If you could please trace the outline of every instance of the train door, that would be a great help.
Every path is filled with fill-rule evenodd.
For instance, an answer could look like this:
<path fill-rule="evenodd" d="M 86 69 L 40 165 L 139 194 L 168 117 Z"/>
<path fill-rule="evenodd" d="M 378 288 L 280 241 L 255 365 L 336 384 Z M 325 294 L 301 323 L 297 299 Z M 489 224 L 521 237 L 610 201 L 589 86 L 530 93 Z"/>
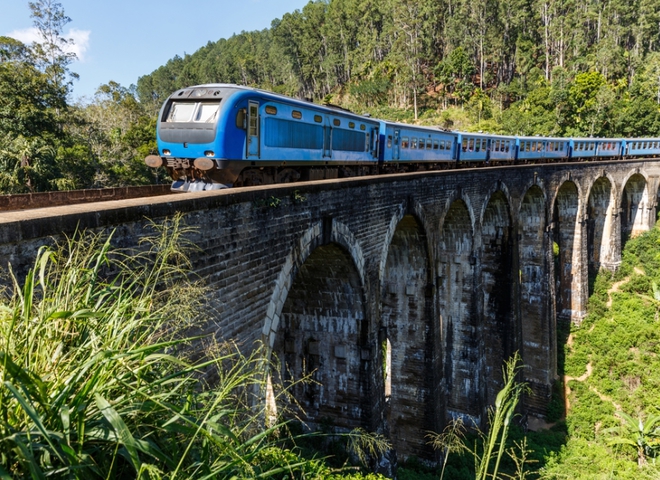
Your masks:
<path fill-rule="evenodd" d="M 332 128 L 330 125 L 330 120 L 326 117 L 326 123 L 323 128 L 323 158 L 330 158 L 332 155 Z"/>
<path fill-rule="evenodd" d="M 400 130 L 396 129 L 395 131 L 394 129 L 394 139 L 392 147 L 393 149 L 393 154 L 392 159 L 395 160 L 399 160 L 400 154 Z"/>
<path fill-rule="evenodd" d="M 377 128 L 371 128 L 371 142 L 370 151 L 373 158 L 376 159 L 378 158 L 379 136 L 378 138 L 379 133 L 379 129 Z"/>
<path fill-rule="evenodd" d="M 260 135 L 259 110 L 259 103 L 255 101 L 248 101 L 248 110 L 247 125 L 248 129 L 247 134 L 247 159 L 258 159 L 260 156 Z"/>

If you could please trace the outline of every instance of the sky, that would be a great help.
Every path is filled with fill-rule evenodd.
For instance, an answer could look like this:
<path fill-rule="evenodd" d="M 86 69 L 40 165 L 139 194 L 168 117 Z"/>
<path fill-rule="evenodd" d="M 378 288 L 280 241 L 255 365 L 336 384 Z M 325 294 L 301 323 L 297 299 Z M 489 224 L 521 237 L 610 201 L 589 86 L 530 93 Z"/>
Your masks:
<path fill-rule="evenodd" d="M 71 21 L 65 26 L 64 37 L 73 39 L 78 60 L 71 65 L 71 71 L 80 74 L 80 79 L 74 82 L 72 100 L 91 99 L 98 87 L 112 80 L 126 87 L 137 83 L 138 77 L 151 73 L 176 55 L 191 54 L 204 45 L 243 31 L 261 30 L 270 27 L 273 20 L 293 11 L 302 9 L 310 0 L 57 0 Z M 36 38 L 27 0 L 0 0 L 0 36 L 10 36 L 28 44 Z"/>

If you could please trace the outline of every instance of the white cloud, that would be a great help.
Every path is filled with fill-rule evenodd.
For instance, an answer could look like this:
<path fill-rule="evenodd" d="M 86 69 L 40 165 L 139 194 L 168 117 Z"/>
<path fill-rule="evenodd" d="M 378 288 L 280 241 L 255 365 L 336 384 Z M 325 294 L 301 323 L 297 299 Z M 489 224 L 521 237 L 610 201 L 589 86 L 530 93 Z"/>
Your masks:
<path fill-rule="evenodd" d="M 84 62 L 86 58 L 86 54 L 89 49 L 91 31 L 72 28 L 64 36 L 64 38 L 71 39 L 73 40 L 73 45 L 68 45 L 65 49 L 65 51 L 75 53 L 79 61 Z M 30 44 L 34 42 L 38 42 L 42 41 L 39 31 L 34 27 L 20 30 L 15 30 L 7 34 L 8 37 L 14 38 L 26 44 Z"/>

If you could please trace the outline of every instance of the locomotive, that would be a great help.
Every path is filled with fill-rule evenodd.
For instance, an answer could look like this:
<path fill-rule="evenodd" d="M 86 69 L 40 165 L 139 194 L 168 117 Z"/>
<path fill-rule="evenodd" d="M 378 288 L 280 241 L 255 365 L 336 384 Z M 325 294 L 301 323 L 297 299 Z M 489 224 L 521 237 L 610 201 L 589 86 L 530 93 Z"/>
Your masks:
<path fill-rule="evenodd" d="M 258 89 L 230 84 L 206 84 L 177 90 L 165 101 L 159 113 L 157 128 L 158 155 L 150 155 L 144 160 L 148 166 L 156 168 L 164 166 L 172 177 L 172 191 L 200 191 L 242 186 L 412 171 L 487 165 L 637 157 L 648 157 L 660 154 L 660 138 L 559 138 L 508 136 L 450 131 L 434 127 L 424 127 L 376 119 L 330 105 L 320 105 Z"/>

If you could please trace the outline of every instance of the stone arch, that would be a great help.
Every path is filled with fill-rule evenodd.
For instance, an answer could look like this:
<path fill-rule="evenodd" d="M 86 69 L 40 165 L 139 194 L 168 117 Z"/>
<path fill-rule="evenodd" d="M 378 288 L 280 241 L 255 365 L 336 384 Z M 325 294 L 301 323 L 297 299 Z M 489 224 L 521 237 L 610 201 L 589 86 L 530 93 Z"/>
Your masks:
<path fill-rule="evenodd" d="M 502 190 L 497 190 L 490 197 L 484 208 L 481 225 L 481 284 L 483 296 L 483 320 L 482 325 L 484 338 L 489 340 L 483 342 L 485 364 L 484 375 L 486 405 L 494 404 L 497 393 L 502 387 L 502 365 L 517 349 L 517 337 L 512 306 L 514 286 L 512 271 L 514 261 L 511 210 L 508 198 Z"/>
<path fill-rule="evenodd" d="M 441 327 L 445 337 L 445 349 L 444 376 L 447 392 L 447 415 L 452 416 L 474 416 L 479 423 L 483 405 L 480 398 L 481 387 L 479 377 L 473 373 L 479 370 L 480 355 L 478 347 L 477 323 L 474 300 L 474 273 L 475 259 L 472 252 L 474 235 L 473 228 L 473 218 L 468 204 L 463 199 L 455 199 L 449 207 L 443 219 L 438 246 L 438 266 L 437 271 L 438 301 Z"/>
<path fill-rule="evenodd" d="M 651 221 L 649 213 L 652 207 L 649 199 L 647 178 L 642 174 L 637 171 L 629 176 L 624 182 L 619 205 L 621 232 L 622 251 L 627 240 L 649 230 L 651 225 Z"/>
<path fill-rule="evenodd" d="M 273 349 L 281 363 L 280 373 L 284 382 L 292 382 L 293 394 L 302 410 L 299 414 L 309 422 L 315 424 L 329 420 L 338 428 L 349 429 L 358 425 L 367 426 L 367 413 L 362 409 L 363 385 L 366 380 L 362 367 L 361 350 L 366 344 L 368 332 L 364 297 L 358 272 L 348 252 L 335 243 L 329 243 L 316 248 L 301 266 L 292 285 L 282 311 L 280 330 Z M 301 381 L 307 375 L 311 381 Z"/>
<path fill-rule="evenodd" d="M 434 332 L 432 314 L 433 291 L 430 285 L 430 269 L 426 234 L 421 224 L 415 216 L 408 214 L 400 220 L 393 234 L 389 247 L 381 285 L 381 325 L 379 338 L 384 369 L 385 416 L 386 427 L 394 448 L 403 459 L 410 455 L 433 457 L 427 443 L 426 432 L 433 429 L 435 416 L 434 403 L 432 396 L 434 372 L 432 366 Z"/>
<path fill-rule="evenodd" d="M 578 185 L 571 180 L 566 180 L 561 184 L 556 193 L 553 203 L 553 244 L 555 291 L 556 310 L 558 319 L 578 322 L 583 318 L 586 299 L 586 294 L 584 290 L 586 286 L 586 265 L 581 261 L 582 247 L 580 204 L 581 195 Z"/>
<path fill-rule="evenodd" d="M 286 258 L 276 281 L 267 309 L 266 317 L 262 331 L 262 341 L 267 347 L 269 356 L 277 335 L 281 313 L 289 291 L 299 269 L 309 256 L 313 250 L 325 243 L 324 238 L 343 247 L 350 253 L 363 285 L 365 285 L 365 260 L 361 247 L 348 227 L 341 222 L 337 222 L 332 219 L 322 222 L 318 222 L 311 226 L 301 237 L 297 245 Z"/>
<path fill-rule="evenodd" d="M 593 283 L 598 272 L 602 268 L 612 269 L 615 263 L 616 251 L 616 244 L 614 224 L 615 220 L 615 194 L 612 181 L 608 177 L 603 175 L 595 180 L 590 189 L 586 205 L 587 251 L 589 296 L 593 293 Z"/>
<path fill-rule="evenodd" d="M 551 386 L 556 368 L 555 354 L 556 350 L 554 322 L 550 305 L 551 291 L 549 287 L 548 262 L 548 242 L 545 234 L 547 223 L 546 195 L 539 185 L 533 184 L 526 191 L 521 203 L 518 217 L 519 285 L 519 300 L 517 304 L 517 315 L 520 320 L 520 325 L 522 342 L 520 352 L 525 369 L 524 376 L 533 393 L 525 399 L 525 404 L 531 414 L 545 416 L 547 402 L 550 398 Z"/>
<path fill-rule="evenodd" d="M 367 428 L 370 411 L 366 408 L 369 374 L 369 359 L 364 357 L 368 333 L 364 277 L 364 259 L 360 246 L 345 225 L 330 220 L 314 224 L 301 238 L 297 248 L 287 257 L 273 292 L 262 334 L 279 368 L 275 373 L 281 383 L 293 385 L 293 393 L 302 409 L 297 415 L 312 424 L 317 424 L 323 419 L 329 420 L 339 429 L 348 429 L 360 425 Z M 312 381 L 298 382 L 306 375 Z M 272 398 L 267 398 L 272 409 Z"/>

